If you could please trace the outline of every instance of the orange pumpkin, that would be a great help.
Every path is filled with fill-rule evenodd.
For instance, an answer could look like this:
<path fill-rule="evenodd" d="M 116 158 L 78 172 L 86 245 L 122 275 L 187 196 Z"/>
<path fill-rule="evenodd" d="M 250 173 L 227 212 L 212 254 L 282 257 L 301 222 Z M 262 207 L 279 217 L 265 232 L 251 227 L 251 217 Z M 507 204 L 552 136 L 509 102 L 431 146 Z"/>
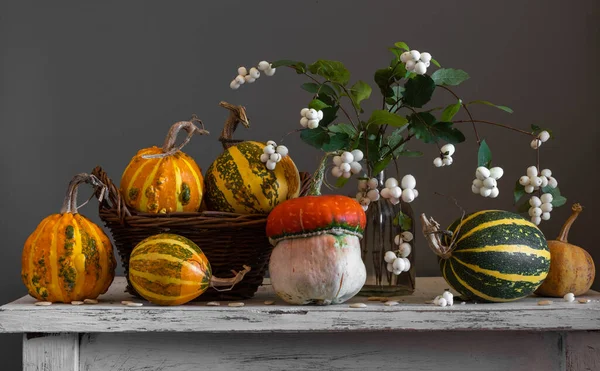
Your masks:
<path fill-rule="evenodd" d="M 25 242 L 22 257 L 22 279 L 30 295 L 39 300 L 68 303 L 75 300 L 94 299 L 106 292 L 114 279 L 116 263 L 111 242 L 102 229 L 82 215 L 78 213 L 76 204 L 77 186 L 84 182 L 91 183 L 95 186 L 103 186 L 96 177 L 86 174 L 78 174 L 71 182 L 60 214 L 50 215 L 43 220 Z"/>
<path fill-rule="evenodd" d="M 535 293 L 543 296 L 562 297 L 568 293 L 573 293 L 575 296 L 585 294 L 591 287 L 595 278 L 595 266 L 592 258 L 589 253 L 582 248 L 572 244 L 568 243 L 568 235 L 570 228 L 577 217 L 583 209 L 579 204 L 572 205 L 572 214 L 565 223 L 561 230 L 560 235 L 554 240 L 547 241 L 551 256 L 551 261 L 548 275 L 542 284 Z"/>
<path fill-rule="evenodd" d="M 201 121 L 194 117 L 191 121 L 183 121 L 175 123 L 171 128 L 161 149 L 155 146 L 140 150 L 132 159 L 122 175 L 120 189 L 127 205 L 138 211 L 152 213 L 195 212 L 200 208 L 204 191 L 204 182 L 201 170 L 192 157 L 180 151 L 194 133 L 209 134 L 206 130 L 198 128 L 193 122 Z M 175 146 L 175 142 L 178 132 L 183 129 L 189 134 L 182 144 Z"/>

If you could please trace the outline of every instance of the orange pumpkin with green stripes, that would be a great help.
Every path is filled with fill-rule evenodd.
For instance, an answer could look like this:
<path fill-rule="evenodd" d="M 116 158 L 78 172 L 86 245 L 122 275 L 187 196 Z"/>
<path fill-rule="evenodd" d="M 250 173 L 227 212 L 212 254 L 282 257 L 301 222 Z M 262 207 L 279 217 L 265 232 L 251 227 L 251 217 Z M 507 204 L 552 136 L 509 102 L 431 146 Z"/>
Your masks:
<path fill-rule="evenodd" d="M 190 121 L 182 121 L 173 125 L 162 148 L 155 146 L 140 150 L 132 159 L 122 175 L 120 186 L 121 193 L 127 205 L 138 211 L 150 213 L 195 212 L 200 208 L 204 191 L 204 182 L 201 170 L 193 158 L 180 151 L 194 133 L 206 134 L 206 131 L 197 127 Z M 188 130 L 188 136 L 182 145 L 175 147 L 174 145 L 177 134 L 181 129 Z"/>
<path fill-rule="evenodd" d="M 186 303 L 198 297 L 210 287 L 227 286 L 232 286 L 239 282 L 250 269 L 246 265 L 244 270 L 239 273 L 234 271 L 235 277 L 227 279 L 219 278 L 212 275 L 210 263 L 198 245 L 189 239 L 180 235 L 164 233 L 148 237 L 136 245 L 129 257 L 128 278 L 135 291 L 147 300 L 158 305 L 178 305 Z"/>
<path fill-rule="evenodd" d="M 224 151 L 213 163 L 206 172 L 206 204 L 210 210 L 248 214 L 266 214 L 283 201 L 298 197 L 300 190 L 300 179 L 298 170 L 289 156 L 283 157 L 274 170 L 268 170 L 265 165 L 260 159 L 266 144 L 253 141 L 246 141 L 231 146 Z"/>
<path fill-rule="evenodd" d="M 94 299 L 106 292 L 114 278 L 116 263 L 111 242 L 102 229 L 82 215 L 78 213 L 75 199 L 77 186 L 84 181 L 98 185 L 102 184 L 94 177 L 86 174 L 79 174 L 71 181 L 61 213 L 48 216 L 41 222 L 25 242 L 22 254 L 22 279 L 30 295 L 39 300 L 44 301 L 69 303 L 86 299 Z"/>
<path fill-rule="evenodd" d="M 440 259 L 440 266 L 444 278 L 452 287 L 466 298 L 479 301 L 494 302 L 507 302 L 517 300 L 532 294 L 542 283 L 547 276 L 550 265 L 550 254 L 544 234 L 532 223 L 519 215 L 509 212 L 497 210 L 485 210 L 467 215 L 461 220 L 457 220 L 447 229 L 454 235 L 445 237 L 446 246 L 453 246 L 448 257 Z"/>

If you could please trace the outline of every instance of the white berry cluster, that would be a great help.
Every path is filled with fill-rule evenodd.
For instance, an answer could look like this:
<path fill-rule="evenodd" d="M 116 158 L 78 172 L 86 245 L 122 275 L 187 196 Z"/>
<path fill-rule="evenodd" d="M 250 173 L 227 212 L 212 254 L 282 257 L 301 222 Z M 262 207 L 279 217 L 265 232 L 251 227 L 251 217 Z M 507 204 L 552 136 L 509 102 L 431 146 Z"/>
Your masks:
<path fill-rule="evenodd" d="M 550 220 L 550 214 L 553 208 L 552 202 L 553 198 L 552 194 L 547 193 L 540 196 L 542 197 L 532 196 L 529 202 L 530 206 L 529 210 L 529 214 L 531 218 L 532 223 L 539 225 L 542 220 Z"/>
<path fill-rule="evenodd" d="M 530 194 L 539 189 L 548 186 L 551 188 L 556 188 L 558 185 L 556 178 L 552 177 L 552 173 L 550 169 L 544 169 L 538 175 L 538 170 L 536 166 L 531 166 L 527 168 L 526 174 L 519 179 L 519 183 L 523 186 L 526 193 Z"/>
<path fill-rule="evenodd" d="M 403 177 L 400 183 L 394 178 L 388 178 L 385 182 L 385 187 L 381 191 L 381 197 L 388 199 L 388 201 L 394 205 L 398 204 L 401 200 L 407 203 L 414 201 L 418 196 L 418 192 L 416 188 L 416 178 L 412 175 L 408 174 Z"/>
<path fill-rule="evenodd" d="M 395 236 L 394 243 L 399 246 L 397 252 L 393 251 L 387 251 L 383 258 L 387 264 L 386 269 L 396 275 L 409 271 L 411 266 L 410 260 L 407 258 L 410 254 L 412 249 L 410 242 L 414 237 L 412 233 L 408 231 L 405 231 L 400 234 Z"/>
<path fill-rule="evenodd" d="M 372 178 L 368 180 L 364 179 L 359 180 L 358 185 L 359 192 L 356 195 L 356 199 L 361 205 L 364 211 L 367 211 L 371 202 L 379 201 L 380 197 L 380 193 L 378 187 L 379 183 L 376 178 Z"/>
<path fill-rule="evenodd" d="M 453 306 L 453 301 L 454 297 L 452 293 L 450 291 L 446 290 L 443 294 L 438 296 L 433 300 L 433 304 L 439 306 L 443 307 L 448 306 Z"/>
<path fill-rule="evenodd" d="M 433 162 L 434 166 L 437 167 L 448 166 L 452 164 L 453 160 L 452 156 L 455 152 L 455 148 L 453 144 L 447 144 L 443 146 L 442 145 L 440 156 L 436 157 Z"/>
<path fill-rule="evenodd" d="M 312 129 L 316 129 L 319 125 L 319 121 L 323 119 L 323 112 L 320 110 L 311 109 L 307 108 L 303 108 L 300 113 L 301 115 L 300 123 L 302 127 Z"/>
<path fill-rule="evenodd" d="M 332 175 L 337 178 L 342 177 L 346 178 L 350 178 L 352 174 L 357 174 L 362 170 L 362 166 L 359 162 L 363 159 L 363 151 L 356 149 L 351 152 L 345 151 L 340 154 L 333 157 L 334 166 L 332 169 Z"/>
<path fill-rule="evenodd" d="M 247 83 L 252 83 L 256 81 L 260 76 L 262 71 L 266 76 L 273 76 L 277 68 L 272 68 L 270 63 L 266 61 L 260 61 L 257 67 L 252 67 L 249 71 L 243 66 L 238 68 L 238 74 L 235 79 L 231 81 L 230 86 L 231 89 L 234 90 L 238 89 L 242 84 Z"/>
<path fill-rule="evenodd" d="M 548 131 L 543 131 L 538 134 L 537 138 L 533 139 L 530 144 L 532 149 L 537 149 L 545 142 L 550 139 L 550 135 Z"/>
<path fill-rule="evenodd" d="M 283 158 L 288 155 L 288 148 L 282 145 L 277 146 L 277 144 L 273 141 L 268 141 L 266 145 L 263 150 L 263 153 L 260 158 L 261 162 L 265 163 L 268 170 L 274 170 L 278 162 Z"/>
<path fill-rule="evenodd" d="M 472 193 L 479 194 L 484 197 L 496 198 L 499 194 L 499 189 L 497 186 L 497 182 L 503 175 L 503 169 L 499 167 L 494 167 L 490 169 L 483 166 L 481 166 L 476 169 L 476 179 L 473 180 L 472 187 Z"/>
<path fill-rule="evenodd" d="M 430 53 L 425 52 L 421 53 L 416 50 L 411 50 L 401 54 L 400 59 L 405 65 L 406 70 L 421 75 L 425 74 L 432 58 Z"/>

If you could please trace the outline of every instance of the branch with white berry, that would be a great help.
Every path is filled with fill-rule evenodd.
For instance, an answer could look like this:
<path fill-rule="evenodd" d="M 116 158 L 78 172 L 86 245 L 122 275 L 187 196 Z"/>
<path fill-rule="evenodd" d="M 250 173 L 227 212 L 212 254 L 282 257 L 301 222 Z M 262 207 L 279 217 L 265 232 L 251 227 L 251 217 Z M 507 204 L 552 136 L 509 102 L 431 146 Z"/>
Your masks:
<path fill-rule="evenodd" d="M 350 73 L 341 62 L 321 59 L 309 64 L 300 61 L 280 60 L 271 63 L 263 61 L 249 72 L 241 67 L 231 87 L 236 90 L 242 83 L 254 81 L 262 72 L 271 76 L 278 67 L 289 67 L 309 80 L 300 87 L 313 95 L 308 105 L 300 110 L 300 136 L 305 143 L 322 150 L 326 153 L 316 174 L 315 183 L 321 186 L 324 182 L 327 167 L 331 166 L 331 175 L 338 179 L 335 186 L 342 187 L 352 176 L 359 179 L 359 191 L 356 197 L 365 210 L 370 204 L 383 198 L 394 204 L 402 201 L 411 202 L 418 196 L 415 178 L 410 174 L 403 177 L 401 183 L 412 183 L 411 187 L 399 186 L 396 178 L 390 177 L 383 188 L 374 177 L 387 167 L 393 160 L 399 173 L 397 161 L 400 157 L 421 157 L 421 152 L 408 150 L 407 145 L 413 138 L 436 145 L 438 153 L 432 164 L 438 168 L 451 166 L 456 149 L 455 145 L 465 141 L 465 136 L 457 126 L 461 123 L 470 123 L 474 129 L 478 147 L 478 166 L 471 187 L 472 191 L 484 197 L 495 198 L 499 195 L 499 181 L 505 171 L 499 166 L 491 167 L 491 152 L 486 141 L 481 139 L 477 129 L 481 125 L 489 125 L 522 133 L 531 137 L 531 145 L 537 152 L 537 172 L 541 173 L 539 166 L 539 147 L 551 137 L 549 132 L 533 126 L 531 132 L 506 125 L 475 118 L 468 107 L 477 104 L 492 106 L 512 114 L 511 108 L 480 100 L 465 102 L 450 88 L 461 84 L 470 76 L 460 69 L 444 68 L 428 53 L 410 49 L 406 43 L 398 42 L 390 49 L 394 56 L 388 66 L 375 71 L 374 80 L 382 95 L 381 109 L 373 110 L 368 117 L 364 115 L 362 103 L 371 97 L 372 89 L 368 83 L 359 80 L 350 85 Z M 528 184 L 517 183 L 521 188 L 514 190 L 526 194 L 538 189 L 540 201 L 543 194 L 552 194 L 552 200 L 541 204 L 530 211 L 533 221 L 546 220 L 549 216 L 549 206 L 541 207 L 549 203 L 555 208 L 563 199 L 556 186 L 551 193 L 547 188 L 553 185 L 548 176 L 528 176 Z M 436 109 L 424 109 L 438 88 L 451 94 L 456 101 L 443 108 L 441 114 L 435 116 Z M 459 120 L 454 119 L 462 109 L 469 119 Z M 433 73 L 427 74 L 432 64 L 438 68 Z M 270 168 L 278 156 L 272 158 L 269 154 Z M 329 156 L 333 161 L 330 165 L 327 161 Z M 340 113 L 343 120 L 337 120 Z"/>

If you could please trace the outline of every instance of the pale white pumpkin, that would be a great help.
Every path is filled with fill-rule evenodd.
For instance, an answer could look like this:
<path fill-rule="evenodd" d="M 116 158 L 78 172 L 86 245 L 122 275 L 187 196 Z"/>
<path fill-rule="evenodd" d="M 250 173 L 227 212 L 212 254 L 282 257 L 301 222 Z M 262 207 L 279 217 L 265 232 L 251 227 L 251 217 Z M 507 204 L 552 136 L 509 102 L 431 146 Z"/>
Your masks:
<path fill-rule="evenodd" d="M 349 299 L 358 293 L 366 281 L 366 269 L 361 257 L 359 238 L 353 235 L 345 234 L 338 235 L 328 234 L 322 234 L 314 236 L 301 238 L 284 239 L 278 242 L 271 255 L 269 267 L 270 275 L 273 288 L 277 295 L 290 304 L 311 304 L 324 305 L 341 303 Z"/>

